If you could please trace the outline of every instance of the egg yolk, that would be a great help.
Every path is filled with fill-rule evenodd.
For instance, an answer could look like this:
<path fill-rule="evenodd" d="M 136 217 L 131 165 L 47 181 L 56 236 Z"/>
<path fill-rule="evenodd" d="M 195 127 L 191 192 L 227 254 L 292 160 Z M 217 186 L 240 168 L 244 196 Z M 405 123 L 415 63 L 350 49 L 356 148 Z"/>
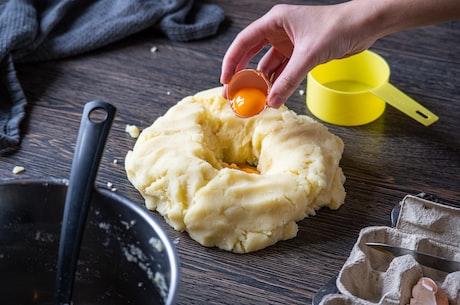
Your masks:
<path fill-rule="evenodd" d="M 256 167 L 249 165 L 243 164 L 239 164 L 238 167 L 238 169 L 247 173 L 252 174 L 260 174 Z"/>
<path fill-rule="evenodd" d="M 238 115 L 242 117 L 250 117 L 259 114 L 265 107 L 266 100 L 266 96 L 261 90 L 254 88 L 243 88 L 236 92 L 235 97 L 231 102 L 232 110 Z"/>
<path fill-rule="evenodd" d="M 251 174 L 260 174 L 260 173 L 256 167 L 248 164 L 238 164 L 232 163 L 227 166 L 229 168 L 235 169 Z"/>

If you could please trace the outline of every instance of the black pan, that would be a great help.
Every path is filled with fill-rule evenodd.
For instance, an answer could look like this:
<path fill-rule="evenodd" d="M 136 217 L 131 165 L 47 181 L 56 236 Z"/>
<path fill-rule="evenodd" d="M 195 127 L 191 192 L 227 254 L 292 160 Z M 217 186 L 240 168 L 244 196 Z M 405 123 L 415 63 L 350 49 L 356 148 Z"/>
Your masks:
<path fill-rule="evenodd" d="M 75 280 L 73 298 L 73 305 L 130 304 L 175 304 L 179 280 L 179 266 L 176 251 L 165 232 L 146 208 L 108 190 L 95 188 L 92 198 L 83 236 Z M 1 304 L 9 305 L 34 304 L 54 304 L 54 291 L 61 224 L 67 188 L 67 180 L 52 180 L 48 181 L 13 181 L 0 183 L 0 292 Z"/>

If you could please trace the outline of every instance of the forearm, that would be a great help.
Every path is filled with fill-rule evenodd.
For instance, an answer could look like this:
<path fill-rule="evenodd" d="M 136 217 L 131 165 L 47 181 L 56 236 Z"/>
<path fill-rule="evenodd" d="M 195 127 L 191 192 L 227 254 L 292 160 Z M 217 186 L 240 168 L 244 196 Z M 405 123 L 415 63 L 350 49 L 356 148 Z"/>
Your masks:
<path fill-rule="evenodd" d="M 424 26 L 460 19 L 460 0 L 354 0 L 349 3 L 351 7 L 361 15 L 366 14 L 361 18 L 362 26 L 372 32 L 376 39 L 392 33 L 407 29 Z"/>

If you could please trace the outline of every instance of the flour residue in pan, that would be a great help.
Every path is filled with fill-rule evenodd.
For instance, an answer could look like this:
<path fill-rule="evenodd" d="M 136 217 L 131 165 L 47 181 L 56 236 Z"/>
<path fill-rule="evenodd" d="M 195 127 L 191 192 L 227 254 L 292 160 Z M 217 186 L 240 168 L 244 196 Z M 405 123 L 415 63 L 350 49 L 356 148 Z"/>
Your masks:
<path fill-rule="evenodd" d="M 166 298 L 168 293 L 168 289 L 164 275 L 161 272 L 152 270 L 150 265 L 147 261 L 147 257 L 142 250 L 134 245 L 131 244 L 127 245 L 122 245 L 122 252 L 126 259 L 130 262 L 135 263 L 145 272 L 147 276 L 151 281 L 157 288 L 160 294 L 164 298 Z M 139 287 L 143 286 L 143 283 L 138 284 Z M 152 241 L 154 237 L 153 237 L 148 241 Z M 160 264 L 157 268 L 161 268 Z"/>

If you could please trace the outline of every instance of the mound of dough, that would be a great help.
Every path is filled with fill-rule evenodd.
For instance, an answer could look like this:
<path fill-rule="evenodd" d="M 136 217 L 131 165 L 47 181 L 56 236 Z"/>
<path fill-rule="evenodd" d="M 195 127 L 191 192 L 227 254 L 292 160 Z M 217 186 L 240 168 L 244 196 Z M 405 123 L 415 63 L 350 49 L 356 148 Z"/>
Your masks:
<path fill-rule="evenodd" d="M 247 119 L 239 118 L 231 111 L 228 101 L 221 96 L 222 88 L 218 87 L 184 98 L 142 132 L 132 150 L 128 152 L 125 162 L 127 177 L 144 198 L 147 208 L 158 211 L 175 230 L 188 232 L 191 237 L 204 246 L 219 248 L 237 253 L 245 253 L 258 250 L 296 236 L 298 228 L 296 223 L 323 206 L 336 209 L 343 203 L 345 196 L 343 185 L 345 178 L 339 165 L 343 150 L 343 142 L 328 131 L 326 127 L 306 116 L 296 114 L 284 106 L 279 109 L 267 109 L 257 116 Z M 251 173 L 238 168 L 249 165 L 256 167 L 259 173 Z"/>

